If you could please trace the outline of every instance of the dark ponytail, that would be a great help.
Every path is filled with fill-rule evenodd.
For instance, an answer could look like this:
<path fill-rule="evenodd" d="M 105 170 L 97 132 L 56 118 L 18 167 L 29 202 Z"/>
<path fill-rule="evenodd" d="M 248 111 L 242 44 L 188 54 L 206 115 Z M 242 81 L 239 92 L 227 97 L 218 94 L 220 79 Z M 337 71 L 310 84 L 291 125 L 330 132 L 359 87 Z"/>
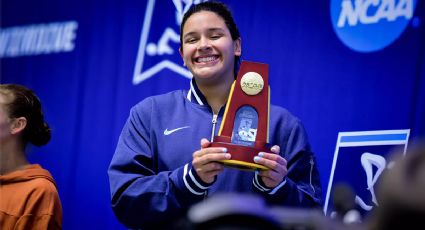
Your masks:
<path fill-rule="evenodd" d="M 15 84 L 0 84 L 0 93 L 4 95 L 6 98 L 7 103 L 5 105 L 6 111 L 10 118 L 14 118 L 25 117 L 27 121 L 27 124 L 23 132 L 23 140 L 25 144 L 30 143 L 36 146 L 41 146 L 46 144 L 50 141 L 51 137 L 51 130 L 49 126 L 45 121 L 41 106 L 41 102 L 34 92 L 27 88 L 23 86 Z"/>

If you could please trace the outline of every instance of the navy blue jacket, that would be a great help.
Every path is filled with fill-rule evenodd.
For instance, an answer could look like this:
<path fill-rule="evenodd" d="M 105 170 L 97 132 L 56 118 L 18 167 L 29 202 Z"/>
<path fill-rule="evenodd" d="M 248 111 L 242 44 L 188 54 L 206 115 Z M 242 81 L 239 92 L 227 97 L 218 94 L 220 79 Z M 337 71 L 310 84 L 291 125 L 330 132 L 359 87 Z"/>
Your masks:
<path fill-rule="evenodd" d="M 270 111 L 269 140 L 271 145 L 278 145 L 282 148 L 280 153 L 288 162 L 288 173 L 285 181 L 275 188 L 267 188 L 255 172 L 243 171 L 227 168 L 219 175 L 214 183 L 210 184 L 203 183 L 192 168 L 191 164 L 193 152 L 200 149 L 200 140 L 204 138 L 211 139 L 213 128 L 213 113 L 205 98 L 192 79 L 190 91 L 181 90 L 172 92 L 162 95 L 146 98 L 132 108 L 128 120 L 124 126 L 108 171 L 110 182 L 113 209 L 118 219 L 129 228 L 147 228 L 164 222 L 184 213 L 191 205 L 219 192 L 250 193 L 260 194 L 268 204 L 284 206 L 311 207 L 319 207 L 321 203 L 321 187 L 315 158 L 310 148 L 305 131 L 299 119 L 295 117 L 282 107 L 271 106 Z M 217 120 L 217 127 L 219 127 L 224 113 L 222 107 Z M 215 136 L 219 129 L 215 128 Z"/>

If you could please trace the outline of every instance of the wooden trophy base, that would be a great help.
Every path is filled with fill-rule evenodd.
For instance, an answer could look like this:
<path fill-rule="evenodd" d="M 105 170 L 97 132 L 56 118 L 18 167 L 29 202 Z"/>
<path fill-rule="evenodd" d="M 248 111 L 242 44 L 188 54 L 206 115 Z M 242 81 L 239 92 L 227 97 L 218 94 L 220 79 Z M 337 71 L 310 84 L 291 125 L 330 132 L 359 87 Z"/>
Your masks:
<path fill-rule="evenodd" d="M 259 152 L 269 152 L 270 150 L 265 147 L 260 148 L 238 145 L 232 143 L 220 142 L 211 142 L 209 147 L 223 147 L 227 148 L 227 152 L 231 154 L 231 160 L 225 160 L 219 161 L 228 167 L 235 168 L 241 170 L 251 171 L 260 170 L 268 170 L 269 168 L 254 162 L 254 157 L 258 155 Z"/>

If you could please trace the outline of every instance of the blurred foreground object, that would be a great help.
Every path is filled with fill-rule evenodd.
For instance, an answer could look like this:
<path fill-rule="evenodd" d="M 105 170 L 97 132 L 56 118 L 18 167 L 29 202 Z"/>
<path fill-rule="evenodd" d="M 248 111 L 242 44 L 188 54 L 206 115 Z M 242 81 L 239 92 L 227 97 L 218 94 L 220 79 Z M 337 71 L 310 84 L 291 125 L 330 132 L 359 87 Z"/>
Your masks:
<path fill-rule="evenodd" d="M 349 184 L 341 183 L 335 186 L 332 198 L 333 208 L 334 206 L 335 211 L 331 213 L 331 218 L 339 220 L 344 224 L 361 223 L 361 214 L 356 208 L 355 198 L 355 194 L 352 188 Z"/>
<path fill-rule="evenodd" d="M 368 221 L 368 229 L 374 230 L 377 229 L 424 229 L 425 225 L 425 145 L 423 141 L 421 144 L 414 145 L 409 149 L 403 158 L 402 151 L 395 153 L 395 166 L 385 172 L 381 181 L 378 192 L 379 205 Z"/>
<path fill-rule="evenodd" d="M 326 217 L 320 209 L 283 208 L 281 207 L 268 207 L 264 201 L 259 197 L 253 195 L 241 194 L 221 194 L 209 198 L 204 201 L 193 206 L 189 211 L 187 217 L 187 222 L 185 226 L 179 226 L 179 229 L 234 230 L 257 230 L 261 229 L 276 230 L 313 230 L 352 229 L 356 229 L 343 226 L 341 222 L 336 222 Z"/>

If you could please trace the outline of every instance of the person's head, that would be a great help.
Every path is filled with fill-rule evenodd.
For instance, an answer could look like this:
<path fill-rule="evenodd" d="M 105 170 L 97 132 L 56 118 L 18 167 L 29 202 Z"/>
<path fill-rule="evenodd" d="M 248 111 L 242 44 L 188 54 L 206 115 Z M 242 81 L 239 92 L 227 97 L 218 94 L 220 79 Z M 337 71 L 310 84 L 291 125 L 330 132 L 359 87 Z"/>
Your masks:
<path fill-rule="evenodd" d="M 40 99 L 29 89 L 23 86 L 15 84 L 0 84 L 0 142 L 2 143 L 14 138 L 19 138 L 25 148 L 27 143 L 30 143 L 36 146 L 41 146 L 46 144 L 50 141 L 51 135 L 51 131 L 48 125 L 44 120 L 44 116 L 41 107 Z"/>
<path fill-rule="evenodd" d="M 404 157 L 402 153 L 403 150 L 396 151 L 392 157 L 395 163 L 393 167 L 385 172 L 380 179 L 380 183 L 378 184 L 377 195 L 379 206 L 376 207 L 375 211 L 371 217 L 369 223 L 369 230 L 382 229 L 403 229 L 407 226 L 420 226 L 424 224 L 425 210 L 425 201 L 424 197 L 425 191 L 425 143 L 420 143 L 409 147 Z"/>
<path fill-rule="evenodd" d="M 355 196 L 354 192 L 352 188 L 349 184 L 343 183 L 338 183 L 333 190 L 332 202 L 334 207 L 335 212 L 339 215 L 343 216 L 344 215 L 349 211 L 355 208 Z"/>
<path fill-rule="evenodd" d="M 204 2 L 193 6 L 187 11 L 183 17 L 180 29 L 180 53 L 185 64 L 195 77 L 204 78 L 212 76 L 219 76 L 231 73 L 234 78 L 239 64 L 241 52 L 241 41 L 238 29 L 230 11 L 224 4 L 217 2 Z"/>

